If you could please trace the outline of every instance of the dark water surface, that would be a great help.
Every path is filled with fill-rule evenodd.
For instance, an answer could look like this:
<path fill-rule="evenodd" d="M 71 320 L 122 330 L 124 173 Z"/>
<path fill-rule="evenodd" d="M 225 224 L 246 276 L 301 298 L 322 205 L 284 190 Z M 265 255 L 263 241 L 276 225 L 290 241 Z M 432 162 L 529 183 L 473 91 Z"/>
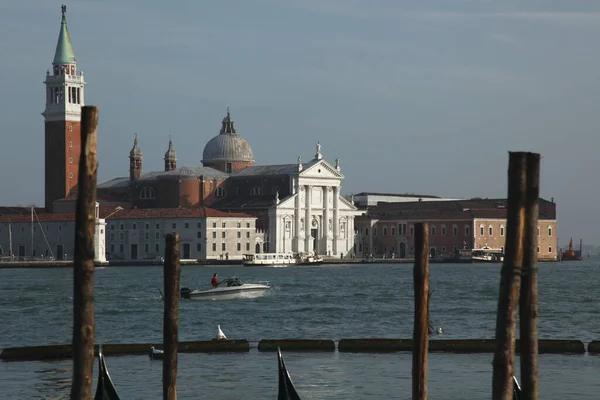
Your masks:
<path fill-rule="evenodd" d="M 375 265 L 263 268 L 182 266 L 181 286 L 207 286 L 214 271 L 223 278 L 234 274 L 246 281 L 269 280 L 273 287 L 261 298 L 216 301 L 180 300 L 179 337 L 181 341 L 212 339 L 218 323 L 229 339 L 251 340 L 251 352 L 240 354 L 179 354 L 178 399 L 272 399 L 276 397 L 277 375 L 276 354 L 257 352 L 256 343 L 262 339 L 304 338 L 338 340 L 342 338 L 412 338 L 413 304 L 412 264 L 385 265 Z M 70 343 L 72 332 L 72 269 L 5 269 L 0 271 L 0 347 L 25 346 Z M 411 399 L 411 353 L 381 354 L 334 353 L 285 353 L 286 364 L 303 399 Z M 161 342 L 163 306 L 158 289 L 162 289 L 162 267 L 99 268 L 95 274 L 96 343 L 130 343 Z M 431 269 L 431 287 L 434 291 L 430 306 L 433 326 L 443 328 L 443 334 L 434 338 L 494 338 L 500 264 L 432 264 Z M 539 279 L 539 338 L 558 339 L 600 340 L 598 290 L 600 286 L 600 259 L 591 258 L 582 262 L 541 264 Z M 428 378 L 429 399 L 490 399 L 492 354 L 430 354 Z M 0 399 L 67 399 L 69 394 L 72 360 L 51 362 L 0 362 Z M 600 356 L 540 355 L 541 399 L 596 399 L 600 390 Z M 119 392 L 125 399 L 161 399 L 161 363 L 144 356 L 107 357 L 108 367 Z"/>

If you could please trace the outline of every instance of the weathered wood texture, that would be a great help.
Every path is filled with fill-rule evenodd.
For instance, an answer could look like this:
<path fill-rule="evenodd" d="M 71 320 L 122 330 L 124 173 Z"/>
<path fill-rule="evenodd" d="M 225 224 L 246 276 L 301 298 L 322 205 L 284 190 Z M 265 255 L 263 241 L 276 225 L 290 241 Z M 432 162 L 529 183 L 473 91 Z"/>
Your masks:
<path fill-rule="evenodd" d="M 523 269 L 522 273 L 519 305 L 520 323 L 520 353 L 522 400 L 537 400 L 539 396 L 538 373 L 538 277 L 538 262 L 537 258 L 538 236 L 537 232 L 538 224 L 540 180 L 540 155 L 536 153 L 526 153 L 526 175 L 527 183 L 525 213 L 525 223 Z"/>
<path fill-rule="evenodd" d="M 80 155 L 78 192 L 76 208 L 74 261 L 73 324 L 73 374 L 70 399 L 76 400 L 87 400 L 92 398 L 92 376 L 94 357 L 94 314 L 93 291 L 94 252 L 95 210 L 97 174 L 97 150 L 98 106 L 83 106 L 82 110 L 81 129 L 81 155 Z"/>
<path fill-rule="evenodd" d="M 525 223 L 525 205 L 527 181 L 526 176 L 526 153 L 509 152 L 508 184 L 507 230 L 504 261 L 501 270 L 501 275 L 496 326 L 496 350 L 494 356 L 493 367 L 492 400 L 511 400 L 513 383 L 516 330 L 516 325 L 524 248 L 523 243 Z"/>
<path fill-rule="evenodd" d="M 429 298 L 429 257 L 428 234 L 429 228 L 427 223 L 417 223 L 415 226 L 415 262 L 413 271 L 414 289 L 414 305 L 415 309 L 414 318 L 413 341 L 412 368 L 412 400 L 427 400 L 427 368 L 428 346 L 429 308 L 428 302 Z"/>
<path fill-rule="evenodd" d="M 166 241 L 164 265 L 164 311 L 163 334 L 164 351 L 163 366 L 163 400 L 177 400 L 176 380 L 178 365 L 178 318 L 179 298 L 180 276 L 180 255 L 179 251 L 180 243 L 180 236 L 176 233 L 166 235 Z"/>

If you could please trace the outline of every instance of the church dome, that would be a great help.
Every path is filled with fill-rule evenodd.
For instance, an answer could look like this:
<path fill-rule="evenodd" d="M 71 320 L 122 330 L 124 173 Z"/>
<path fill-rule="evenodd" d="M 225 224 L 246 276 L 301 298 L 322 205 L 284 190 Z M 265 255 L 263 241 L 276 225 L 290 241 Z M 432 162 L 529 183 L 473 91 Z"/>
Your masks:
<path fill-rule="evenodd" d="M 248 142 L 236 133 L 233 121 L 228 108 L 227 115 L 223 120 L 220 134 L 209 140 L 204 149 L 202 163 L 206 165 L 215 162 L 254 162 L 253 152 Z"/>

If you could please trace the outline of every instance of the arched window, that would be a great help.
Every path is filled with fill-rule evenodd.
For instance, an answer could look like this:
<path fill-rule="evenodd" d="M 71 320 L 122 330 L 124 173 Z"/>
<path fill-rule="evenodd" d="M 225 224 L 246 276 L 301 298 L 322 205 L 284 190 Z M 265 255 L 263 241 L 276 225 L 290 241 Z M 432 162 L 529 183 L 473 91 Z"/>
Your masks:
<path fill-rule="evenodd" d="M 453 228 L 453 236 L 458 236 L 458 225 L 454 224 L 452 228 Z"/>
<path fill-rule="evenodd" d="M 226 192 L 224 188 L 222 187 L 217 187 L 215 190 L 214 195 L 217 197 L 224 197 L 226 196 Z"/>
<path fill-rule="evenodd" d="M 505 229 L 503 225 L 500 225 L 500 236 L 504 236 L 504 229 Z"/>
<path fill-rule="evenodd" d="M 480 236 L 484 236 L 485 232 L 484 231 L 484 226 L 482 223 L 480 226 Z"/>
<path fill-rule="evenodd" d="M 446 225 L 444 224 L 442 225 L 441 226 L 441 234 L 442 236 L 446 236 Z M 446 250 L 441 250 L 444 251 Z"/>
<path fill-rule="evenodd" d="M 493 235 L 493 226 L 491 225 L 489 225 L 488 229 L 488 233 L 491 238 Z"/>
<path fill-rule="evenodd" d="M 436 227 L 437 226 L 433 225 L 431 227 L 431 235 L 434 236 L 436 235 Z"/>
<path fill-rule="evenodd" d="M 552 237 L 552 226 L 548 226 L 548 236 L 551 237 Z"/>
<path fill-rule="evenodd" d="M 149 199 L 154 199 L 156 198 L 154 189 L 152 187 L 148 186 L 147 186 L 143 188 L 140 193 L 140 199 L 144 200 Z"/>

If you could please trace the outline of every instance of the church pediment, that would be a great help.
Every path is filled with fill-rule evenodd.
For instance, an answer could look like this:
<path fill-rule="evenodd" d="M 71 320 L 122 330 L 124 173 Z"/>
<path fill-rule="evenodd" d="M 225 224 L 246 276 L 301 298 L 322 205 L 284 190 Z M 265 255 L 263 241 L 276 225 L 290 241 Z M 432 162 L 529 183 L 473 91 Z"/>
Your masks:
<path fill-rule="evenodd" d="M 333 179 L 343 179 L 344 175 L 339 171 L 324 160 L 319 160 L 319 161 L 300 172 L 299 175 L 302 178 L 310 178 Z"/>

